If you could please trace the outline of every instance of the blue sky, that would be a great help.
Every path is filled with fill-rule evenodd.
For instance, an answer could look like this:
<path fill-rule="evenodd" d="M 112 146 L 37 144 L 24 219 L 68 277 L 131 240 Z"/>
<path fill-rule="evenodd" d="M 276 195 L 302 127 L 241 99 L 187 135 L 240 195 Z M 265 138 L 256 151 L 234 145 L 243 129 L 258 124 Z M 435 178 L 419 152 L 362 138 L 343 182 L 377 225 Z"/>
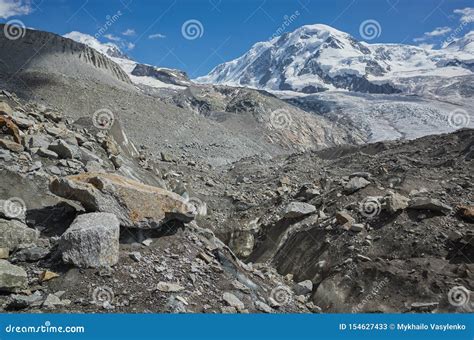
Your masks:
<path fill-rule="evenodd" d="M 242 55 L 257 41 L 268 40 L 280 27 L 286 31 L 291 31 L 305 24 L 324 23 L 351 34 L 356 38 L 364 40 L 359 31 L 361 23 L 367 20 L 376 20 L 380 26 L 379 34 L 369 42 L 382 42 L 438 45 L 460 26 L 460 18 L 474 16 L 473 2 L 466 0 L 106 0 L 0 0 L 0 21 L 20 20 L 28 27 L 54 32 L 61 35 L 75 30 L 95 36 L 102 42 L 114 41 L 132 58 L 145 63 L 184 70 L 194 77 L 208 73 L 216 65 Z M 183 23 L 190 21 L 190 32 L 182 34 Z M 472 22 L 457 35 L 465 34 L 472 29 Z M 292 17 L 285 26 L 285 16 Z M 111 24 L 107 26 L 107 18 L 111 18 Z M 193 22 L 197 31 L 192 32 Z"/>

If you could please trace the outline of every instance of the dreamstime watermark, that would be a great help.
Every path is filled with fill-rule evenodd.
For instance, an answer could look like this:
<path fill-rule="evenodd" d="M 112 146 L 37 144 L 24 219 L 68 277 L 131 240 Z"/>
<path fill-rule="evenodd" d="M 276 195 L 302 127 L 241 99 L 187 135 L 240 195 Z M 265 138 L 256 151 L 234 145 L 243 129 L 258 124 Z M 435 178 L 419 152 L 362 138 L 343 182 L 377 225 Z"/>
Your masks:
<path fill-rule="evenodd" d="M 282 23 L 278 28 L 270 37 L 268 40 L 272 40 L 276 37 L 280 36 L 284 33 L 285 33 L 287 28 L 291 25 L 292 25 L 295 20 L 300 16 L 300 13 L 297 9 L 295 12 L 290 15 L 284 15 L 283 19 L 284 19 Z"/>
<path fill-rule="evenodd" d="M 108 305 L 106 304 L 110 305 L 113 303 L 114 297 L 114 293 L 112 289 L 110 287 L 106 286 L 99 286 L 94 289 L 92 293 L 92 303 L 93 303 L 100 306 Z"/>
<path fill-rule="evenodd" d="M 16 197 L 13 197 L 3 201 L 1 205 L 3 213 L 6 217 L 11 218 L 20 218 L 24 216 L 26 212 L 26 205 L 24 201 L 20 198 Z"/>
<path fill-rule="evenodd" d="M 292 118 L 290 114 L 287 110 L 283 109 L 279 109 L 272 112 L 271 111 L 270 118 L 270 122 L 272 126 L 276 129 L 284 129 L 289 127 L 292 123 Z"/>
<path fill-rule="evenodd" d="M 24 326 L 26 325 L 17 326 L 10 324 L 5 327 L 5 333 L 16 333 L 20 334 L 37 333 L 85 333 L 85 326 L 53 326 L 50 321 L 45 321 L 44 324 L 35 326 Z"/>
<path fill-rule="evenodd" d="M 17 19 L 13 19 L 5 23 L 4 29 L 3 29 L 5 37 L 10 40 L 16 40 L 20 39 L 24 37 L 26 33 L 26 28 L 25 24 L 21 21 Z"/>
<path fill-rule="evenodd" d="M 378 198 L 374 197 L 366 197 L 363 201 L 359 203 L 359 211 L 364 217 L 369 218 L 373 218 L 380 214 L 382 206 Z"/>
<path fill-rule="evenodd" d="M 202 37 L 204 33 L 204 27 L 202 23 L 198 20 L 194 19 L 190 19 L 183 23 L 181 30 L 181 32 L 184 38 L 188 40 L 194 40 Z"/>
<path fill-rule="evenodd" d="M 469 16 L 465 18 L 461 22 L 452 32 L 444 41 L 442 45 L 443 46 L 449 45 L 451 43 L 456 40 L 456 39 L 464 30 L 469 24 L 474 22 L 474 16 Z"/>
<path fill-rule="evenodd" d="M 104 108 L 103 108 L 94 112 L 92 117 L 93 125 L 97 128 L 102 130 L 106 130 L 110 129 L 113 125 L 115 121 L 115 116 L 111 110 Z"/>
<path fill-rule="evenodd" d="M 195 197 L 191 197 L 186 193 L 183 195 L 186 203 L 191 206 L 192 210 L 189 212 L 184 215 L 186 215 L 190 217 L 201 216 L 206 216 L 207 214 L 207 204 L 201 200 Z"/>
<path fill-rule="evenodd" d="M 456 129 L 465 128 L 463 127 L 468 127 L 470 123 L 470 117 L 467 111 L 466 111 L 462 109 L 457 109 L 449 113 L 448 118 L 448 124 L 452 127 Z"/>
<path fill-rule="evenodd" d="M 104 35 L 112 25 L 114 25 L 120 18 L 123 14 L 120 10 L 115 13 L 115 14 L 106 16 L 106 20 L 104 24 L 99 28 L 97 32 L 94 36 L 97 39 Z"/>
<path fill-rule="evenodd" d="M 372 40 L 377 38 L 381 36 L 382 30 L 380 23 L 376 20 L 373 19 L 369 19 L 364 21 L 360 24 L 359 29 L 360 36 L 366 40 Z"/>
<path fill-rule="evenodd" d="M 461 307 L 468 306 L 470 299 L 471 291 L 470 291 L 466 288 L 463 286 L 456 286 L 452 288 L 451 288 L 447 295 L 448 297 L 448 301 L 452 306 L 457 307 Z"/>
<path fill-rule="evenodd" d="M 293 298 L 293 294 L 290 288 L 286 286 L 281 285 L 274 288 L 272 290 L 270 294 L 270 298 L 279 306 L 282 306 L 290 304 Z"/>
<path fill-rule="evenodd" d="M 372 288 L 370 292 L 363 298 L 361 302 L 352 308 L 352 313 L 360 313 L 367 303 L 368 303 L 376 298 L 380 293 L 383 288 L 389 283 L 389 279 L 388 278 L 384 278 L 383 280 L 376 282 L 375 283 Z"/>

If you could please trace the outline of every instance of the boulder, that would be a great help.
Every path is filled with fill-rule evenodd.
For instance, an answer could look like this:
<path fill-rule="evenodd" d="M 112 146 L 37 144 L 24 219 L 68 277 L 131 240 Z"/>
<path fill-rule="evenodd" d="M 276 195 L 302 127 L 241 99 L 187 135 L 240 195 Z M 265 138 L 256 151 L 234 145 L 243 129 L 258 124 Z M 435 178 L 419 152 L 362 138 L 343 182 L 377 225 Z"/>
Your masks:
<path fill-rule="evenodd" d="M 474 206 L 461 206 L 457 207 L 457 212 L 460 217 L 465 220 L 469 222 L 474 222 Z"/>
<path fill-rule="evenodd" d="M 11 264 L 5 260 L 0 260 L 0 291 L 16 291 L 26 289 L 28 284 L 27 274 L 23 268 Z"/>
<path fill-rule="evenodd" d="M 80 154 L 79 149 L 75 146 L 71 145 L 67 143 L 62 140 L 56 140 L 48 146 L 48 149 L 56 153 L 60 158 L 65 159 L 79 158 Z"/>
<path fill-rule="evenodd" d="M 22 144 L 21 141 L 19 129 L 17 125 L 9 118 L 8 117 L 0 116 L 0 134 L 4 134 L 12 136 L 15 143 Z"/>
<path fill-rule="evenodd" d="M 30 228 L 22 222 L 14 220 L 10 220 L 0 219 L 0 247 L 9 249 L 10 251 L 13 250 L 21 244 L 30 244 L 35 243 L 38 239 L 39 235 L 39 231 L 34 229 Z"/>
<path fill-rule="evenodd" d="M 171 220 L 180 220 L 184 222 L 190 222 L 196 215 L 196 208 L 179 195 L 160 188 L 147 185 L 115 174 L 93 173 L 85 173 L 56 179 L 51 182 L 50 189 L 53 193 L 62 197 L 79 201 L 87 211 L 96 212 L 107 212 L 115 214 L 119 219 L 122 226 L 145 229 L 156 228 Z"/>
<path fill-rule="evenodd" d="M 284 213 L 284 217 L 287 218 L 296 218 L 300 217 L 316 212 L 316 207 L 313 205 L 307 203 L 301 202 L 291 202 L 285 209 Z"/>
<path fill-rule="evenodd" d="M 58 154 L 55 152 L 45 148 L 39 148 L 36 154 L 41 157 L 47 158 L 54 159 L 58 158 Z"/>
<path fill-rule="evenodd" d="M 385 202 L 387 210 L 391 213 L 394 213 L 398 211 L 406 209 L 408 207 L 410 199 L 397 193 L 389 193 L 385 198 Z"/>
<path fill-rule="evenodd" d="M 349 182 L 344 185 L 344 191 L 349 194 L 353 193 L 369 185 L 370 183 L 371 182 L 362 177 L 354 177 L 349 180 Z"/>
<path fill-rule="evenodd" d="M 349 230 L 354 223 L 355 223 L 355 219 L 348 213 L 344 211 L 338 211 L 335 216 L 338 223 Z"/>
<path fill-rule="evenodd" d="M 296 295 L 305 295 L 311 293 L 313 289 L 313 284 L 311 280 L 306 280 L 295 284 L 294 289 Z"/>
<path fill-rule="evenodd" d="M 453 209 L 449 206 L 436 199 L 421 197 L 417 198 L 415 198 L 410 201 L 409 206 L 410 209 L 419 210 L 427 210 L 431 211 L 440 212 L 444 214 L 449 214 Z"/>
<path fill-rule="evenodd" d="M 61 237 L 59 243 L 59 249 L 62 254 L 62 258 L 65 263 L 71 263 L 78 267 L 85 268 L 90 267 L 94 268 L 112 266 L 118 262 L 119 256 L 119 241 L 120 229 L 119 222 L 115 215 L 108 213 L 90 213 L 78 216 L 67 230 Z"/>
<path fill-rule="evenodd" d="M 238 310 L 243 310 L 245 307 L 244 303 L 233 294 L 228 292 L 225 292 L 223 295 L 223 299 L 228 305 L 237 309 Z"/>
<path fill-rule="evenodd" d="M 23 145 L 13 141 L 5 139 L 0 139 L 0 148 L 3 148 L 11 151 L 17 153 L 24 151 L 24 149 Z"/>

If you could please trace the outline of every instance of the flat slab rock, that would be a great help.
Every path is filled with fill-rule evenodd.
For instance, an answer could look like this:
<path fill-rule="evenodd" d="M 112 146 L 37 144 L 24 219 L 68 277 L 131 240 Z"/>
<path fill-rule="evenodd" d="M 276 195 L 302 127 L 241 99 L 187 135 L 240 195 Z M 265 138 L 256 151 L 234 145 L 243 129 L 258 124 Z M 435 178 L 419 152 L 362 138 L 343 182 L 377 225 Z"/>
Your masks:
<path fill-rule="evenodd" d="M 62 258 L 65 263 L 71 263 L 79 267 L 85 268 L 90 267 L 95 268 L 115 265 L 119 259 L 119 245 L 120 227 L 119 222 L 115 215 L 108 213 L 91 213 L 78 216 L 71 225 L 61 237 L 59 244 L 59 248 L 62 254 Z"/>
<path fill-rule="evenodd" d="M 301 202 L 292 202 L 288 204 L 288 205 L 285 209 L 284 213 L 284 217 L 287 218 L 296 218 L 304 216 L 315 212 L 317 208 L 313 205 L 307 203 Z"/>
<path fill-rule="evenodd" d="M 11 264 L 5 260 L 0 260 L 0 291 L 12 291 L 12 292 L 27 288 L 28 282 L 27 278 L 27 274 L 23 268 Z"/>
<path fill-rule="evenodd" d="M 147 229 L 156 228 L 170 220 L 178 220 L 189 223 L 196 215 L 196 208 L 179 195 L 161 188 L 150 186 L 115 174 L 97 173 L 85 173 L 79 175 L 69 176 L 53 180 L 50 185 L 50 190 L 56 195 L 81 202 L 85 209 L 92 212 L 106 212 L 115 214 L 119 219 L 122 226 L 134 228 Z"/>

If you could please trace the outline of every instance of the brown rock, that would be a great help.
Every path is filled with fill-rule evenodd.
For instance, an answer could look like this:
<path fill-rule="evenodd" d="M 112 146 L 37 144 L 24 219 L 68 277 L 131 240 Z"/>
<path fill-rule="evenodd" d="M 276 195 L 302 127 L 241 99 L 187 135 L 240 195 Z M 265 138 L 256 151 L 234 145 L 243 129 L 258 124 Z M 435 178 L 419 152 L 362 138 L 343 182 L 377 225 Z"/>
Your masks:
<path fill-rule="evenodd" d="M 21 140 L 18 127 L 10 118 L 2 116 L 0 116 L 0 133 L 3 134 L 11 135 L 16 143 L 21 144 Z"/>
<path fill-rule="evenodd" d="M 39 276 L 39 281 L 42 282 L 51 280 L 51 279 L 59 277 L 59 274 L 56 273 L 48 270 L 44 270 Z"/>
<path fill-rule="evenodd" d="M 23 151 L 24 151 L 24 147 L 20 144 L 6 139 L 0 139 L 0 148 L 8 149 L 9 150 L 13 152 L 19 153 Z"/>
<path fill-rule="evenodd" d="M 458 215 L 463 219 L 470 222 L 474 222 L 474 206 L 458 206 L 457 209 Z"/>
<path fill-rule="evenodd" d="M 337 212 L 335 217 L 336 217 L 337 222 L 341 225 L 346 229 L 349 230 L 354 223 L 355 223 L 355 219 L 348 213 L 344 211 L 339 211 L 341 212 Z"/>
<path fill-rule="evenodd" d="M 13 114 L 13 111 L 9 104 L 5 102 L 0 102 L 0 115 L 5 116 L 10 116 L 10 118 Z"/>
<path fill-rule="evenodd" d="M 53 180 L 50 185 L 50 190 L 56 195 L 81 202 L 86 210 L 92 212 L 106 212 L 115 214 L 119 219 L 122 226 L 145 229 L 155 228 L 170 220 L 178 220 L 189 223 L 196 215 L 196 209 L 181 196 L 163 189 L 151 186 L 114 174 L 98 173 L 84 173 L 78 175 L 70 176 Z"/>

